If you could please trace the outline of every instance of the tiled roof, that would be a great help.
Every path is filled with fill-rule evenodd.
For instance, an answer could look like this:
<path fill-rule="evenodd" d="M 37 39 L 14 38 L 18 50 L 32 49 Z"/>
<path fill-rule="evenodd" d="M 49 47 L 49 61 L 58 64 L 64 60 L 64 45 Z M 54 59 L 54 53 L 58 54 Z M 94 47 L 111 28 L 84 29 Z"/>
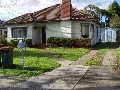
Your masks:
<path fill-rule="evenodd" d="M 93 16 L 89 14 L 79 10 L 75 8 L 72 8 L 72 14 L 71 19 L 74 20 L 78 20 L 76 19 L 81 20 L 95 19 L 94 18 Z"/>
<path fill-rule="evenodd" d="M 52 6 L 51 6 L 41 10 L 37 11 L 33 13 L 28 13 L 23 15 L 7 21 L 6 23 L 8 24 L 19 23 L 32 22 L 36 22 L 34 21 L 39 22 L 45 21 L 56 20 L 62 20 L 61 15 L 61 7 L 60 9 L 61 5 L 62 4 L 57 4 Z M 90 19 L 91 20 L 92 19 L 93 21 L 94 17 L 92 15 L 88 14 L 85 13 L 75 8 L 72 8 L 72 13 L 71 11 L 72 16 L 71 14 L 71 20 L 89 20 Z"/>

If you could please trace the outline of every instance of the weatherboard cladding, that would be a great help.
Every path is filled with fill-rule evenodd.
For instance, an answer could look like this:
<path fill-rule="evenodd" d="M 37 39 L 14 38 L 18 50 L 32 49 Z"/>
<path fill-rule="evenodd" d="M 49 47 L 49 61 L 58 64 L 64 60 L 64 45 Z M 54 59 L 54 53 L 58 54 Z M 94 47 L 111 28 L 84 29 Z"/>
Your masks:
<path fill-rule="evenodd" d="M 67 18 L 71 20 L 95 20 L 95 19 L 92 15 L 85 13 L 84 12 L 79 10 L 75 8 L 70 9 L 70 6 L 69 8 L 65 8 L 65 7 L 69 7 L 67 6 L 65 6 L 65 5 L 69 5 L 68 4 L 64 4 L 64 5 L 64 8 L 62 7 L 62 4 L 57 4 L 52 6 L 51 6 L 35 12 L 33 13 L 28 13 L 23 15 L 7 21 L 6 23 L 9 24 L 19 23 L 32 22 L 36 22 L 34 21 L 40 22 L 44 21 L 59 20 L 64 20 L 62 19 Z M 65 10 L 63 11 L 61 11 L 62 9 L 60 8 L 62 8 Z M 63 12 L 65 11 L 66 11 L 67 12 Z"/>

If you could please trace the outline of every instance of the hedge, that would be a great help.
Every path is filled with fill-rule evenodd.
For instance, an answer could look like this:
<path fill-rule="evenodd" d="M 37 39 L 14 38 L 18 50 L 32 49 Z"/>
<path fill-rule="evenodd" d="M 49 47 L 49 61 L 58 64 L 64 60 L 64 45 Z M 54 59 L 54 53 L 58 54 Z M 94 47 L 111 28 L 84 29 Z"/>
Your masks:
<path fill-rule="evenodd" d="M 11 39 L 10 42 L 7 42 L 7 45 L 17 47 L 17 46 L 19 42 L 19 40 L 22 40 L 20 39 Z M 31 47 L 32 45 L 32 39 L 26 39 L 25 42 L 27 47 Z"/>
<path fill-rule="evenodd" d="M 81 39 L 77 38 L 72 38 L 74 39 L 69 38 L 57 37 L 51 37 L 47 39 L 47 46 L 50 47 L 73 47 L 77 48 L 82 47 L 90 47 L 91 45 L 91 40 L 88 38 L 79 38 Z"/>

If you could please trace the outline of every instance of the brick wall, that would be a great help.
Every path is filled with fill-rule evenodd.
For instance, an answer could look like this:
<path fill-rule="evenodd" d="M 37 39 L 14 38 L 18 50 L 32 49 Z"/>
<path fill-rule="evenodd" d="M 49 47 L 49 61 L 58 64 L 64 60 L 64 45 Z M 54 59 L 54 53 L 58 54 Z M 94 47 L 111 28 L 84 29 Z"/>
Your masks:
<path fill-rule="evenodd" d="M 61 9 L 61 18 L 66 19 L 64 18 L 70 19 L 71 15 L 71 9 L 72 7 L 71 0 L 62 0 Z"/>

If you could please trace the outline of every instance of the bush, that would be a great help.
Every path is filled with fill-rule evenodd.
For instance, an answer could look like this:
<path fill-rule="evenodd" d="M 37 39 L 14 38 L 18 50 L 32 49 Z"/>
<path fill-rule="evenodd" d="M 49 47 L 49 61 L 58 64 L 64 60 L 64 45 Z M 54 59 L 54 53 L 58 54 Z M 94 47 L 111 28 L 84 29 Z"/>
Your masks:
<path fill-rule="evenodd" d="M 31 47 L 32 45 L 32 39 L 26 39 L 25 44 L 26 42 L 27 47 Z"/>
<path fill-rule="evenodd" d="M 47 39 L 47 45 L 50 47 L 77 47 L 75 48 L 82 47 L 87 47 L 91 46 L 91 40 L 88 38 L 83 38 L 79 39 L 77 38 L 73 39 L 69 38 L 57 37 L 51 37 Z"/>
<path fill-rule="evenodd" d="M 11 39 L 10 42 L 7 42 L 7 45 L 17 47 L 17 46 L 19 42 L 19 40 L 23 40 L 21 39 Z M 32 39 L 26 39 L 25 42 L 27 47 L 31 47 L 32 45 Z"/>
<path fill-rule="evenodd" d="M 5 44 L 6 46 L 6 38 L 2 35 L 0 35 L 0 47 L 4 46 Z"/>
<path fill-rule="evenodd" d="M 11 45 L 9 46 L 12 46 L 17 47 L 19 40 L 20 39 L 11 39 L 9 43 L 7 43 Z"/>

